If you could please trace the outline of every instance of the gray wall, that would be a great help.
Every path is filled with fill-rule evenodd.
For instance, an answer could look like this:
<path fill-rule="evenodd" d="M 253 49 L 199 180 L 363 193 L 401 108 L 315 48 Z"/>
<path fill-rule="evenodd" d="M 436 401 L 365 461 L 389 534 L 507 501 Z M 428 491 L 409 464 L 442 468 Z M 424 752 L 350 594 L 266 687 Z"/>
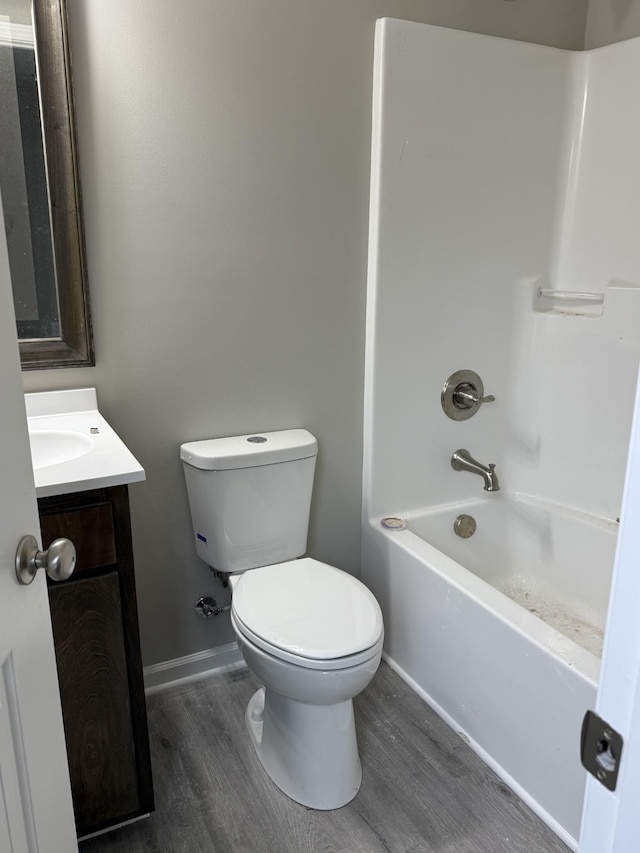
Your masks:
<path fill-rule="evenodd" d="M 232 639 L 226 616 L 208 626 L 191 613 L 196 595 L 212 588 L 210 573 L 194 554 L 178 445 L 185 440 L 302 425 L 317 435 L 320 448 L 309 551 L 314 556 L 359 574 L 363 380 L 371 94 L 374 22 L 380 16 L 398 17 L 569 48 L 582 48 L 587 0 L 192 0 L 178 4 L 164 0 L 68 0 L 97 361 L 96 368 L 24 374 L 26 391 L 96 385 L 102 411 L 146 468 L 147 481 L 131 488 L 143 653 L 146 664 L 184 656 Z"/>
<path fill-rule="evenodd" d="M 621 41 L 640 35 L 640 0 L 591 0 L 588 4 L 588 11 L 586 28 L 585 47 L 588 49 Z"/>
<path fill-rule="evenodd" d="M 2 0 L 0 14 L 9 17 L 13 23 L 24 24 L 29 24 L 32 22 L 31 5 L 30 0 Z"/>

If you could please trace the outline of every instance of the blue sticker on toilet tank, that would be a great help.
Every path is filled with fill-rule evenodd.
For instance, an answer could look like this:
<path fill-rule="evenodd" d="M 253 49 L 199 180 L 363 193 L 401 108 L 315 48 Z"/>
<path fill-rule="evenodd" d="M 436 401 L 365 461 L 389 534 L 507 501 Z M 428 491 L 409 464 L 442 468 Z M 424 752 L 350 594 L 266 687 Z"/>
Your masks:
<path fill-rule="evenodd" d="M 207 542 L 207 538 L 199 533 L 197 534 L 197 538 L 201 541 L 206 544 Z"/>

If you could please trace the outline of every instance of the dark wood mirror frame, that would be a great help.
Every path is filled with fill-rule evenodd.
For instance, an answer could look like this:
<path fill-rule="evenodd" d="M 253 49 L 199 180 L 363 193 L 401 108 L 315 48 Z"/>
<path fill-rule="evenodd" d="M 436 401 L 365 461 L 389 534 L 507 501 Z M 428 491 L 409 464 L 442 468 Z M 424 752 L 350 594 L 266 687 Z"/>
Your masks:
<path fill-rule="evenodd" d="M 42 119 L 51 213 L 51 222 L 62 333 L 62 339 L 20 341 L 20 351 L 23 370 L 95 365 L 90 309 L 75 126 L 69 49 L 67 36 L 65 0 L 34 0 L 33 9 L 39 83 L 41 95 Z"/>

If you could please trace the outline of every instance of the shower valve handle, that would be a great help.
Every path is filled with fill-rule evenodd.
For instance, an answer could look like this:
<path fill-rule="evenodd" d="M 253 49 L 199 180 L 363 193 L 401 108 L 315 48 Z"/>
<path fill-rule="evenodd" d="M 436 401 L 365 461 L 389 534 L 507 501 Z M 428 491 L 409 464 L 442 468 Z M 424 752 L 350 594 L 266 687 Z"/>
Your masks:
<path fill-rule="evenodd" d="M 456 421 L 467 420 L 477 412 L 483 403 L 493 402 L 496 398 L 492 395 L 484 395 L 484 388 L 482 380 L 476 372 L 468 369 L 456 371 L 447 379 L 443 386 L 441 394 L 441 403 L 443 410 L 448 417 Z"/>
<path fill-rule="evenodd" d="M 486 403 L 495 401 L 495 396 L 491 395 L 481 396 L 473 385 L 463 383 L 456 387 L 453 394 L 453 402 L 457 407 L 464 408 L 479 407 L 482 403 Z"/>

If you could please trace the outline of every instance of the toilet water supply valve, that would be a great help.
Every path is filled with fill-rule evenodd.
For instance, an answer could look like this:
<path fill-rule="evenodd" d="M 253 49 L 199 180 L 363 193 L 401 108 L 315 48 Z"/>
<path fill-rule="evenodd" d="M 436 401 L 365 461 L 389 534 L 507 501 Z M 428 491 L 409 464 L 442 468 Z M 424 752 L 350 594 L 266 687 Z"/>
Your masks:
<path fill-rule="evenodd" d="M 197 615 L 204 619 L 210 619 L 215 617 L 226 611 L 231 610 L 231 604 L 220 607 L 217 604 L 216 600 L 210 596 L 202 596 L 196 603 L 194 609 Z"/>

